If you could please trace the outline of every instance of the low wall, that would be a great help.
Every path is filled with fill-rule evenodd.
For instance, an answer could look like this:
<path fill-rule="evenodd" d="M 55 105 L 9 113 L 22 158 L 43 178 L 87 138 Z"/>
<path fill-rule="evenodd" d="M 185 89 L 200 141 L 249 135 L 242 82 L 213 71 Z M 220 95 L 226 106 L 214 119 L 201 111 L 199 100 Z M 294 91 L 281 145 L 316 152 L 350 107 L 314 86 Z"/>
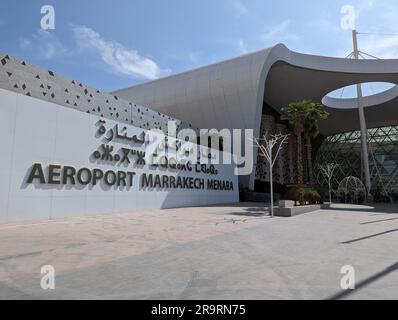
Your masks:
<path fill-rule="evenodd" d="M 321 209 L 321 205 L 309 205 L 307 206 L 302 206 L 283 208 L 275 208 L 274 211 L 275 216 L 284 217 L 292 217 L 298 215 L 307 213 L 319 210 Z"/>
<path fill-rule="evenodd" d="M 149 153 L 142 141 L 142 136 L 148 134 L 146 130 L 114 121 L 6 90 L 0 89 L 0 135 L 3 142 L 0 157 L 0 221 L 9 221 L 23 219 L 52 219 L 73 216 L 114 213 L 143 209 L 180 207 L 239 202 L 238 180 L 234 173 L 234 165 L 216 165 L 213 169 L 194 165 L 189 168 L 158 167 L 149 165 L 145 158 Z"/>

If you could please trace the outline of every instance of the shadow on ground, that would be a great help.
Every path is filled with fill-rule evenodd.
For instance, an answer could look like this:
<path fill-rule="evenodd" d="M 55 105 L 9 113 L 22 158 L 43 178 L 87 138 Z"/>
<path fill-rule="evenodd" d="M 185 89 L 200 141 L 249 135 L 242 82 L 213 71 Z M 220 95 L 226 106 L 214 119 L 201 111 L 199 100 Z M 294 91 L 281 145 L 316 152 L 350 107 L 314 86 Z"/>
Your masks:
<path fill-rule="evenodd" d="M 343 242 L 340 244 L 349 244 L 365 240 L 381 236 L 392 233 L 397 232 L 398 232 L 398 229 L 394 229 L 386 231 L 379 233 L 370 235 L 355 239 Z"/>
<path fill-rule="evenodd" d="M 355 290 L 348 290 L 340 292 L 328 298 L 327 300 L 339 300 L 347 298 L 354 293 L 358 292 L 359 290 L 363 289 L 372 283 L 396 271 L 398 271 L 398 263 L 396 263 L 379 272 L 373 275 L 360 282 L 355 286 Z"/>
<path fill-rule="evenodd" d="M 394 214 L 398 215 L 398 205 L 396 204 L 379 204 L 361 205 L 339 204 L 332 204 L 332 207 L 325 210 L 342 211 L 347 211 L 355 213 L 356 212 L 361 213 L 365 212 L 368 213 L 372 213 L 368 216 L 380 216 L 384 214 L 387 215 Z"/>
<path fill-rule="evenodd" d="M 361 225 L 365 225 L 378 223 L 387 222 L 391 221 L 398 220 L 398 217 L 394 218 L 382 219 L 379 220 L 369 221 L 361 223 Z M 374 215 L 372 216 L 376 216 L 378 215 Z"/>
<path fill-rule="evenodd" d="M 234 212 L 229 213 L 227 214 L 237 216 L 256 217 L 260 217 L 269 216 L 269 209 L 265 207 L 255 207 L 251 208 L 247 208 L 240 212 Z"/>

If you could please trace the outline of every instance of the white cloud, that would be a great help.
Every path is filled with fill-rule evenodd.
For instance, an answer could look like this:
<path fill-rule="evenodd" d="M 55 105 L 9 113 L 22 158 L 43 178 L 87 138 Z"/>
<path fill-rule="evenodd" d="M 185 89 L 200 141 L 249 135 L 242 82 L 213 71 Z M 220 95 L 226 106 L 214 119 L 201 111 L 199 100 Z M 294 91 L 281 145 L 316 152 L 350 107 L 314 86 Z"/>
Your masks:
<path fill-rule="evenodd" d="M 246 54 L 248 52 L 248 48 L 247 45 L 244 40 L 240 39 L 239 41 L 238 39 L 238 51 L 243 54 Z"/>
<path fill-rule="evenodd" d="M 359 14 L 363 11 L 365 11 L 373 8 L 374 4 L 375 4 L 375 0 L 360 0 L 357 6 L 356 5 L 358 13 Z"/>
<path fill-rule="evenodd" d="M 285 41 L 292 40 L 294 41 L 299 39 L 299 37 L 295 34 L 289 30 L 290 24 L 291 26 L 291 21 L 288 19 L 276 25 L 269 31 L 261 35 L 261 40 L 265 42 L 280 42 Z"/>
<path fill-rule="evenodd" d="M 25 50 L 27 49 L 31 49 L 33 46 L 32 41 L 28 39 L 24 39 L 26 38 L 19 40 L 19 44 L 20 48 Z"/>
<path fill-rule="evenodd" d="M 248 9 L 244 3 L 243 4 L 242 0 L 233 0 L 232 4 L 234 9 L 235 15 L 239 18 L 242 16 L 247 14 L 248 13 Z"/>
<path fill-rule="evenodd" d="M 201 57 L 201 52 L 196 51 L 192 51 L 188 53 L 188 58 L 191 63 L 195 65 L 199 65 Z"/>
<path fill-rule="evenodd" d="M 31 38 L 23 38 L 19 40 L 19 45 L 22 50 L 30 51 L 40 59 L 49 60 L 54 58 L 65 54 L 69 52 L 69 51 L 50 31 L 46 31 L 39 29 L 36 33 L 31 36 Z"/>
<path fill-rule="evenodd" d="M 170 73 L 170 70 L 161 70 L 157 63 L 151 59 L 140 55 L 137 51 L 129 49 L 117 42 L 106 40 L 97 32 L 87 27 L 75 25 L 72 26 L 76 42 L 79 49 L 92 51 L 99 55 L 102 61 L 109 67 L 111 71 L 117 74 L 124 75 L 136 78 L 137 77 L 151 80 L 156 79 L 163 75 Z"/>
<path fill-rule="evenodd" d="M 365 38 L 361 38 L 360 45 L 360 50 L 364 52 L 375 56 L 382 59 L 398 58 L 398 36 L 385 36 L 373 35 L 369 35 Z"/>
<path fill-rule="evenodd" d="M 358 41 L 360 50 L 383 59 L 390 58 L 398 58 L 398 27 L 397 23 L 398 19 L 398 13 L 396 9 L 396 2 L 387 0 L 382 2 L 373 0 L 362 0 L 358 6 L 359 16 L 359 23 L 358 32 L 371 33 L 368 34 L 359 35 Z M 397 34 L 391 36 L 382 34 Z M 377 25 L 377 28 L 372 27 Z"/>

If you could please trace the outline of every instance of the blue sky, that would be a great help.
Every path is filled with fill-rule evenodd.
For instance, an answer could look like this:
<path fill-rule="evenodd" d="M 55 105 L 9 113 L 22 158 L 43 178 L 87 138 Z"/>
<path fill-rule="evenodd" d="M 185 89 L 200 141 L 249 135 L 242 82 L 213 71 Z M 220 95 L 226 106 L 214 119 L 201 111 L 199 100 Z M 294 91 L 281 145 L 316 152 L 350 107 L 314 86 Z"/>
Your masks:
<path fill-rule="evenodd" d="M 31 63 L 44 67 L 102 90 L 113 90 L 197 67 L 281 43 L 293 50 L 306 53 L 343 57 L 351 51 L 351 32 L 340 27 L 341 9 L 344 5 L 354 5 L 357 14 L 356 25 L 360 32 L 398 33 L 398 4 L 396 0 L 358 0 L 354 1 L 318 0 L 216 0 L 90 0 L 46 1 L 0 0 L 0 52 L 8 53 Z M 398 37 L 362 35 L 359 38 L 361 49 L 382 58 L 398 58 Z M 55 6 L 55 30 L 44 31 L 40 29 L 41 7 L 46 4 Z"/>

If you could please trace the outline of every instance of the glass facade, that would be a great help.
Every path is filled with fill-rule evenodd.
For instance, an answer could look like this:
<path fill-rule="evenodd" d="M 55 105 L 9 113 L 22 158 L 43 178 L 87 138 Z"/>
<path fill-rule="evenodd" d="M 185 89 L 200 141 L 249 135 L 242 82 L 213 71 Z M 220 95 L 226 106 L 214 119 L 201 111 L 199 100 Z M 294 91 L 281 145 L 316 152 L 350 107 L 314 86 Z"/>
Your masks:
<path fill-rule="evenodd" d="M 368 130 L 370 173 L 371 171 L 372 187 L 371 193 L 380 200 L 384 197 L 398 195 L 398 125 L 391 127 L 381 127 Z M 316 168 L 325 163 L 335 163 L 339 165 L 335 172 L 332 182 L 332 186 L 333 190 L 337 190 L 339 184 L 346 176 L 354 176 L 363 179 L 361 159 L 361 138 L 360 131 L 352 131 L 331 136 L 325 139 L 317 153 L 316 162 Z M 325 187 L 328 185 L 327 180 L 317 168 L 315 171 L 318 184 Z"/>

